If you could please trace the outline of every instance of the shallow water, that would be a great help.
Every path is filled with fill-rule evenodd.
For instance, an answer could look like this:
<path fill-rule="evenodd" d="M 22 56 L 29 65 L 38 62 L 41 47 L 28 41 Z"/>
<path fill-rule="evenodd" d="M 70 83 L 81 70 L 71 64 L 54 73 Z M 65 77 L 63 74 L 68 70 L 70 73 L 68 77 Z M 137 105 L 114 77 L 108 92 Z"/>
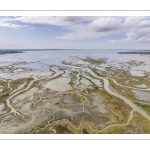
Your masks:
<path fill-rule="evenodd" d="M 70 84 L 69 85 L 70 79 L 68 78 L 58 78 L 56 79 L 55 79 L 51 81 L 48 82 L 45 86 L 46 88 L 56 91 L 68 91 L 73 90 Z"/>
<path fill-rule="evenodd" d="M 144 72 L 139 70 L 131 70 L 130 72 L 132 76 L 145 76 Z"/>
<path fill-rule="evenodd" d="M 62 61 L 72 62 L 73 64 L 78 65 L 76 64 L 88 65 L 88 63 L 87 62 L 83 62 L 80 58 L 84 58 L 88 57 L 95 58 L 106 58 L 108 63 L 100 65 L 100 68 L 104 68 L 109 66 L 110 65 L 121 68 L 121 63 L 127 62 L 132 60 L 139 61 L 144 61 L 145 65 L 140 66 L 136 67 L 132 67 L 131 71 L 133 74 L 134 70 L 141 70 L 150 71 L 150 57 L 149 55 L 131 54 L 118 54 L 117 52 L 121 50 L 43 50 L 41 51 L 24 51 L 23 53 L 11 54 L 0 55 L 0 67 L 10 67 L 15 68 L 14 72 L 10 72 L 8 68 L 5 73 L 1 68 L 0 71 L 0 77 L 10 79 L 15 79 L 32 75 L 43 74 L 49 72 L 50 66 L 54 65 L 56 66 L 60 66 L 65 67 L 63 66 L 70 67 L 74 67 L 72 66 L 63 64 Z M 139 75 L 139 73 L 136 74 Z M 24 68 L 23 70 L 21 69 Z"/>
<path fill-rule="evenodd" d="M 144 84 L 140 84 L 142 85 L 136 85 L 136 87 L 144 88 L 148 87 Z"/>
<path fill-rule="evenodd" d="M 31 76 L 35 79 L 30 82 L 30 83 L 26 89 L 22 89 L 25 84 L 21 84 L 17 89 L 13 91 L 12 95 L 6 100 L 8 106 L 11 110 L 11 114 L 22 114 L 19 118 L 12 116 L 10 122 L 8 119 L 8 126 L 12 126 L 20 123 L 21 117 L 28 120 L 26 122 L 15 128 L 13 132 L 24 130 L 23 133 L 27 133 L 33 128 L 37 126 L 43 126 L 48 123 L 49 120 L 55 119 L 55 121 L 61 118 L 67 118 L 76 119 L 77 113 L 86 114 L 86 112 L 91 113 L 89 109 L 96 112 L 94 113 L 100 112 L 100 114 L 105 113 L 109 114 L 110 113 L 108 109 L 107 104 L 103 98 L 99 94 L 97 90 L 98 89 L 94 90 L 95 86 L 101 90 L 109 93 L 123 100 L 136 111 L 138 112 L 150 120 L 149 115 L 139 108 L 131 101 L 121 95 L 114 90 L 109 86 L 109 79 L 105 78 L 106 77 L 96 75 L 96 73 L 92 72 L 92 69 L 97 68 L 100 72 L 107 71 L 110 64 L 114 70 L 117 68 L 121 69 L 125 69 L 129 72 L 130 70 L 132 75 L 143 76 L 145 70 L 148 71 L 148 66 L 150 66 L 150 60 L 148 55 L 125 55 L 117 54 L 117 51 L 109 50 L 111 51 L 101 50 L 50 50 L 48 51 L 26 51 L 23 53 L 4 55 L 0 55 L 0 77 L 7 79 L 15 79 L 23 77 L 27 77 Z M 87 57 L 99 59 L 100 58 L 106 58 L 107 62 L 103 64 L 93 64 L 87 61 L 84 62 L 82 58 L 87 58 Z M 139 100 L 149 100 L 150 94 L 147 92 L 143 93 L 139 93 L 143 91 L 134 90 L 137 92 L 133 91 Z M 91 97 L 92 101 L 89 101 L 82 93 L 88 94 L 89 90 L 90 91 L 97 91 L 98 94 L 92 94 Z M 140 66 L 132 61 L 133 60 L 146 62 Z M 144 84 L 136 82 L 137 86 L 143 87 L 144 88 L 147 83 Z M 119 76 L 122 72 L 122 71 L 114 73 L 114 78 Z M 74 83 L 74 91 L 69 83 L 71 80 L 71 78 Z M 34 87 L 30 88 L 32 85 L 35 86 L 34 82 L 35 80 L 37 84 L 39 81 L 38 87 Z M 3 113 L 4 105 L 0 105 L 0 112 Z M 76 95 L 67 95 L 63 93 L 73 93 L 73 91 Z M 112 79 L 116 85 L 122 84 Z M 124 82 L 128 83 L 129 80 L 126 78 Z M 136 77 L 131 78 L 137 81 Z M 95 115 L 91 117 L 95 119 Z M 129 61 L 130 63 L 124 63 Z M 132 118 L 132 114 L 129 119 Z M 61 75 L 60 77 L 57 75 Z M 131 64 L 129 68 L 128 67 Z"/>
<path fill-rule="evenodd" d="M 132 90 L 132 91 L 135 95 L 136 98 L 140 100 L 150 101 L 150 92 L 139 91 L 137 90 Z"/>

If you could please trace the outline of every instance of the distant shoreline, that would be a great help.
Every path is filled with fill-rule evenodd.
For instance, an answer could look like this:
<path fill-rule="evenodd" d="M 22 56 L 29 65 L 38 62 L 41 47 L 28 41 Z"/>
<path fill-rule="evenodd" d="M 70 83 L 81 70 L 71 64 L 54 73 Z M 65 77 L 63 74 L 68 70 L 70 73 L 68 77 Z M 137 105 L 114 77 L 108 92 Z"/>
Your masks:
<path fill-rule="evenodd" d="M 16 50 L 18 51 L 14 50 L 0 50 L 0 55 L 7 54 L 22 53 L 24 52 L 22 51 L 20 51 Z"/>
<path fill-rule="evenodd" d="M 62 50 L 63 52 L 63 50 L 66 51 L 66 50 L 69 51 L 69 50 L 72 51 L 70 50 L 81 51 L 86 51 L 86 50 L 84 49 L 0 49 L 0 55 L 7 54 L 23 53 L 25 53 L 27 51 L 52 51 L 50 50 L 55 51 L 59 50 L 58 51 Z M 113 52 L 113 51 L 118 53 L 119 54 L 139 54 L 150 55 L 150 50 L 130 50 L 132 51 L 126 50 L 117 50 L 117 49 L 115 50 L 111 49 L 113 50 L 108 50 L 104 49 L 103 51 L 102 49 L 103 53 L 105 51 L 109 51 Z M 94 54 L 94 49 L 91 49 L 92 51 L 93 51 Z M 99 49 L 100 53 L 101 51 L 101 49 Z M 89 48 L 88 50 L 87 48 L 87 51 L 90 50 Z"/>
<path fill-rule="evenodd" d="M 99 48 L 101 49 L 93 49 L 95 48 L 91 49 L 93 48 L 89 49 L 84 49 L 80 48 L 82 49 L 76 48 L 65 48 L 67 49 L 63 48 L 38 48 L 40 49 L 36 48 L 28 48 L 26 49 L 22 48 L 18 48 L 14 49 L 16 48 L 10 49 L 4 49 L 0 48 L 0 51 L 34 51 L 49 50 L 110 50 L 114 51 L 114 50 L 119 52 L 119 51 L 123 52 L 122 51 L 126 52 L 130 51 L 131 52 L 135 51 L 133 52 L 140 51 L 146 51 L 144 52 L 149 51 L 150 53 L 150 49 L 105 49 Z"/>
<path fill-rule="evenodd" d="M 136 52 L 138 51 L 134 52 L 133 51 L 131 52 L 118 52 L 118 54 L 143 54 L 150 55 L 150 51 L 145 51 L 141 52 L 143 51 Z"/>

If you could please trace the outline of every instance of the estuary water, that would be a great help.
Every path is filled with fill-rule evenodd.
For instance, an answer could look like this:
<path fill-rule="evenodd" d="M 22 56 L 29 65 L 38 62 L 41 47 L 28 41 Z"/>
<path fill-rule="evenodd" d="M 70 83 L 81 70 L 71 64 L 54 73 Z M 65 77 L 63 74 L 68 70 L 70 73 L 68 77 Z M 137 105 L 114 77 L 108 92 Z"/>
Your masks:
<path fill-rule="evenodd" d="M 143 64 L 137 68 L 137 66 L 132 67 L 131 70 L 133 72 L 138 70 L 138 71 L 142 70 L 143 71 L 150 71 L 150 55 L 132 54 L 118 54 L 118 52 L 122 51 L 124 50 L 86 50 L 87 49 L 83 50 L 32 50 L 25 50 L 24 49 L 22 53 L 18 53 L 4 54 L 0 55 L 0 78 L 11 79 L 13 79 L 21 77 L 26 77 L 31 75 L 35 75 L 36 76 L 40 74 L 41 75 L 49 75 L 50 71 L 50 66 L 65 66 L 63 62 L 64 61 L 68 63 L 83 64 L 83 65 L 88 63 L 79 58 L 88 58 L 86 57 L 97 59 L 103 58 L 107 60 L 107 62 L 105 65 L 100 67 L 107 67 L 107 65 L 118 67 L 122 68 L 121 67 L 122 64 L 131 61 L 141 61 L 145 63 L 146 64 Z M 128 51 L 130 50 L 125 50 L 124 51 Z"/>

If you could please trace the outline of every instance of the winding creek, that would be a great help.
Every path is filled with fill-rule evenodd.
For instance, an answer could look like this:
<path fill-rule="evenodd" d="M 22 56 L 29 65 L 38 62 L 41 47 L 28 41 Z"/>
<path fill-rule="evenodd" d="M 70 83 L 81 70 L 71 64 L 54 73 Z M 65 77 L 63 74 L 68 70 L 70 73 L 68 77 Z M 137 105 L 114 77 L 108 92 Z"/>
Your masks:
<path fill-rule="evenodd" d="M 15 108 L 11 105 L 10 100 L 14 97 L 18 95 L 20 93 L 26 91 L 31 87 L 34 82 L 40 80 L 44 79 L 48 79 L 51 78 L 49 79 L 57 77 L 62 74 L 63 74 L 63 71 L 60 71 L 56 73 L 51 77 L 44 78 L 38 79 L 36 79 L 32 80 L 26 88 L 18 91 L 10 96 L 6 101 L 7 105 L 11 110 L 8 114 L 13 113 L 20 115 L 18 116 L 23 116 L 19 114 Z M 7 115 L 6 113 L 4 116 Z"/>
<path fill-rule="evenodd" d="M 136 111 L 149 120 L 150 120 L 150 116 L 144 111 L 135 105 L 133 102 L 126 98 L 121 95 L 120 95 L 117 93 L 116 93 L 109 88 L 109 80 L 105 78 L 98 76 L 90 69 L 87 69 L 88 73 L 92 74 L 90 75 L 98 79 L 102 79 L 104 82 L 104 89 L 112 95 L 113 95 L 120 98 L 131 107 L 132 107 L 133 110 Z"/>
<path fill-rule="evenodd" d="M 99 76 L 96 74 L 90 69 L 86 69 L 87 72 L 93 77 L 97 79 L 102 79 L 104 83 L 104 89 L 110 94 L 120 98 L 121 99 L 133 109 L 130 112 L 129 118 L 128 119 L 126 123 L 120 124 L 112 124 L 107 126 L 101 130 L 96 130 L 92 128 L 88 122 L 82 122 L 79 126 L 80 128 L 83 124 L 87 124 L 93 131 L 98 132 L 104 132 L 104 131 L 109 129 L 110 128 L 115 127 L 128 125 L 132 119 L 135 111 L 136 111 L 141 114 L 141 115 L 149 120 L 150 120 L 150 116 L 143 110 L 136 106 L 133 102 L 128 99 L 117 93 L 111 89 L 110 90 L 109 83 L 109 79 L 111 78 L 106 78 Z M 9 113 L 3 115 L 2 117 L 3 117 L 9 114 L 13 113 L 18 115 L 22 117 L 22 120 L 24 120 L 24 116 L 19 113 L 11 104 L 10 100 L 22 92 L 26 91 L 31 87 L 34 82 L 39 80 L 46 79 L 50 78 L 48 79 L 56 78 L 60 75 L 64 74 L 66 72 L 62 71 L 58 71 L 51 77 L 42 78 L 38 79 L 34 78 L 25 89 L 19 90 L 13 93 L 12 94 L 6 101 L 7 105 L 11 110 Z M 76 93 L 85 100 L 82 102 L 83 110 L 84 112 L 84 107 L 86 101 L 87 103 L 87 99 L 85 95 L 84 97 L 80 92 L 84 91 L 83 90 L 82 88 L 76 87 L 80 84 L 79 79 L 80 81 L 80 75 L 81 75 L 79 70 L 77 70 L 76 78 L 78 78 L 75 81 L 74 88 L 78 90 L 79 91 L 73 91 Z M 57 95 L 63 93 L 74 93 L 72 92 L 59 92 L 55 94 L 50 98 L 52 98 Z M 128 87 L 119 84 L 113 79 L 111 79 L 116 84 L 123 87 Z M 8 82 L 8 88 L 10 88 L 11 90 L 10 83 L 11 82 Z M 69 123 L 72 127 L 73 125 L 70 121 Z M 60 121 L 55 121 L 51 124 L 58 122 Z M 38 101 L 40 101 L 45 97 L 43 97 Z M 150 90 L 148 89 L 140 89 L 143 90 Z M 138 88 L 133 88 L 136 89 L 141 90 Z M 3 124 L 3 121 L 6 119 L 3 119 L 2 122 Z M 30 124 L 28 121 L 27 124 Z M 133 87 L 129 87 L 127 88 L 131 88 Z M 33 121 L 33 120 L 34 119 L 30 120 Z"/>

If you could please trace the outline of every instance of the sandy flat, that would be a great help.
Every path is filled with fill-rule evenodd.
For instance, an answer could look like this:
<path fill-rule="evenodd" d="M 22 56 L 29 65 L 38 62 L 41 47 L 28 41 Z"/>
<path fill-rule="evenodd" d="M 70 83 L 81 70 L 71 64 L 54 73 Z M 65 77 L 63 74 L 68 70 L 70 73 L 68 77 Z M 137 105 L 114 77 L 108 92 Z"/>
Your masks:
<path fill-rule="evenodd" d="M 130 72 L 132 76 L 145 76 L 144 72 L 139 70 L 131 70 Z"/>
<path fill-rule="evenodd" d="M 55 79 L 51 81 L 48 82 L 45 86 L 45 87 L 55 91 L 68 91 L 73 90 L 70 84 L 69 85 L 70 79 L 68 78 L 58 78 L 56 79 Z"/>

